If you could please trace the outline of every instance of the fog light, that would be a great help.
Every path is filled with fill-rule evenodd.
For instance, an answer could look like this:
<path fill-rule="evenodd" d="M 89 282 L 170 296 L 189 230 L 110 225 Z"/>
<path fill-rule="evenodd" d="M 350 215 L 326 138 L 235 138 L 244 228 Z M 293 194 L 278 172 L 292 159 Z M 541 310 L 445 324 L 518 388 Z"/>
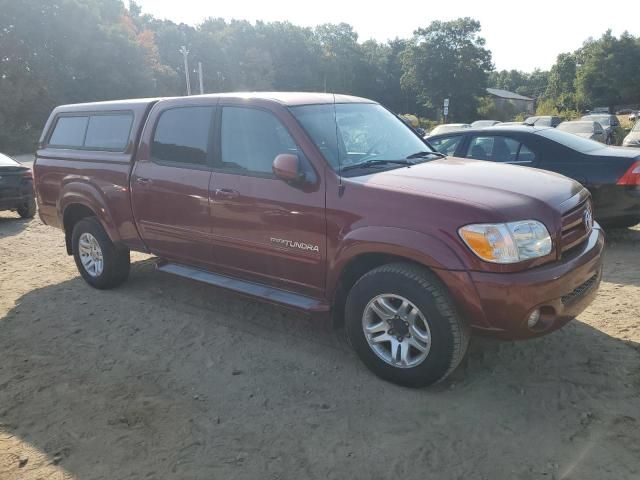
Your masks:
<path fill-rule="evenodd" d="M 528 319 L 527 323 L 529 328 L 534 328 L 540 319 L 541 313 L 539 309 L 537 309 L 531 313 Z"/>

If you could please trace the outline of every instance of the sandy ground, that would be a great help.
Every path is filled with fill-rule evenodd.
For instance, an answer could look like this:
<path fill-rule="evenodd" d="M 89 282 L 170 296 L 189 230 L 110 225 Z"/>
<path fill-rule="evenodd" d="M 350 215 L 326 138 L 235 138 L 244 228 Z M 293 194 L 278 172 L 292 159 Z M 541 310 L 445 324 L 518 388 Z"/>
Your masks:
<path fill-rule="evenodd" d="M 419 479 L 639 479 L 640 471 L 640 228 L 611 233 L 602 290 L 594 304 L 577 320 L 549 337 L 514 344 L 474 338 L 467 360 L 448 382 L 431 389 L 411 390 L 390 385 L 372 376 L 326 322 L 244 300 L 209 287 L 156 272 L 151 258 L 136 254 L 129 282 L 114 291 L 94 291 L 81 280 L 71 257 L 65 256 L 62 232 L 41 225 L 40 220 L 24 221 L 9 213 L 0 213 L 0 479 Z"/>

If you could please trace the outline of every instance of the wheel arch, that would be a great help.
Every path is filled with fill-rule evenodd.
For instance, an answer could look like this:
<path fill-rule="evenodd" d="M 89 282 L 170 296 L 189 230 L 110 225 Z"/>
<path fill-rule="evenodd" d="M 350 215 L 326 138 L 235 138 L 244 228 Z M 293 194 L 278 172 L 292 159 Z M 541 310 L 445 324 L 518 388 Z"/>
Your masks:
<path fill-rule="evenodd" d="M 342 323 L 346 298 L 352 286 L 367 272 L 384 264 L 402 262 L 418 265 L 431 271 L 437 276 L 437 269 L 462 270 L 466 267 L 456 253 L 441 240 L 429 235 L 414 231 L 387 227 L 365 227 L 346 236 L 335 258 L 331 263 L 327 280 L 328 296 L 332 305 L 332 321 L 337 327 Z"/>
<path fill-rule="evenodd" d="M 112 242 L 116 243 L 120 241 L 120 235 L 113 221 L 112 216 L 105 200 L 98 189 L 86 183 L 80 182 L 70 182 L 64 186 L 58 205 L 58 216 L 62 219 L 62 223 L 65 234 L 66 249 L 69 256 L 73 253 L 71 237 L 75 224 L 82 219 L 91 216 L 95 217 L 100 223 L 107 233 Z"/>

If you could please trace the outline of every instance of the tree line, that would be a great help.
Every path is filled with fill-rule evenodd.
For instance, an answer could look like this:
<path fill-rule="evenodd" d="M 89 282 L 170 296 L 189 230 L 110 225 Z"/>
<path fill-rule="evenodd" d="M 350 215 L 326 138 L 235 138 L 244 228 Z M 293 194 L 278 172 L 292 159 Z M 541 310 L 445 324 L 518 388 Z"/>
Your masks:
<path fill-rule="evenodd" d="M 191 67 L 202 61 L 205 93 L 245 90 L 293 90 L 347 93 L 375 99 L 395 111 L 435 120 L 440 119 L 443 98 L 451 98 L 450 121 L 471 121 L 484 114 L 486 86 L 503 88 L 540 99 L 539 104 L 556 110 L 583 109 L 596 105 L 640 104 L 640 39 L 624 33 L 619 39 L 608 32 L 599 40 L 588 40 L 580 50 L 561 55 L 550 71 L 494 71 L 491 54 L 480 34 L 480 23 L 467 17 L 445 22 L 435 21 L 415 32 L 413 37 L 380 42 L 371 39 L 361 43 L 353 27 L 345 23 L 320 25 L 314 28 L 297 26 L 287 22 L 251 22 L 210 17 L 196 27 L 159 19 L 144 13 L 133 0 L 127 6 L 120 0 L 0 0 L 0 151 L 31 151 L 50 110 L 58 104 L 125 98 L 184 95 L 185 89 L 183 58 L 178 48 L 187 45 Z M 192 90 L 197 92 L 197 76 L 191 71 Z"/>

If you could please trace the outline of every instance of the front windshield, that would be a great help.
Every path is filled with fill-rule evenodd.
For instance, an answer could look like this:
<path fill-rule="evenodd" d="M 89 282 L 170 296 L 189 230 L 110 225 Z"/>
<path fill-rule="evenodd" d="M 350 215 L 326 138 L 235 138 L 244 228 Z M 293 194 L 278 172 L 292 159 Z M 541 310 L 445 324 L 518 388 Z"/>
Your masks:
<path fill-rule="evenodd" d="M 538 134 L 579 152 L 584 153 L 604 148 L 602 144 L 596 141 L 588 139 L 566 132 L 557 129 L 549 128 L 550 129 L 538 130 Z"/>
<path fill-rule="evenodd" d="M 18 163 L 9 157 L 2 154 L 0 154 L 0 166 L 15 166 L 19 165 Z"/>
<path fill-rule="evenodd" d="M 557 129 L 571 133 L 592 133 L 594 128 L 593 122 L 566 122 L 559 125 Z"/>
<path fill-rule="evenodd" d="M 333 104 L 325 104 L 291 107 L 292 113 L 298 120 L 335 171 L 346 166 L 358 164 L 370 160 L 403 160 L 419 151 L 433 151 L 430 147 L 424 142 L 403 122 L 379 104 L 367 103 L 346 103 L 344 104 L 335 104 L 335 113 Z"/>
<path fill-rule="evenodd" d="M 608 115 L 601 115 L 597 116 L 593 115 L 591 115 L 587 117 L 583 117 L 583 119 L 588 120 L 596 121 L 597 122 L 604 126 L 609 126 L 610 124 L 610 116 Z"/>

